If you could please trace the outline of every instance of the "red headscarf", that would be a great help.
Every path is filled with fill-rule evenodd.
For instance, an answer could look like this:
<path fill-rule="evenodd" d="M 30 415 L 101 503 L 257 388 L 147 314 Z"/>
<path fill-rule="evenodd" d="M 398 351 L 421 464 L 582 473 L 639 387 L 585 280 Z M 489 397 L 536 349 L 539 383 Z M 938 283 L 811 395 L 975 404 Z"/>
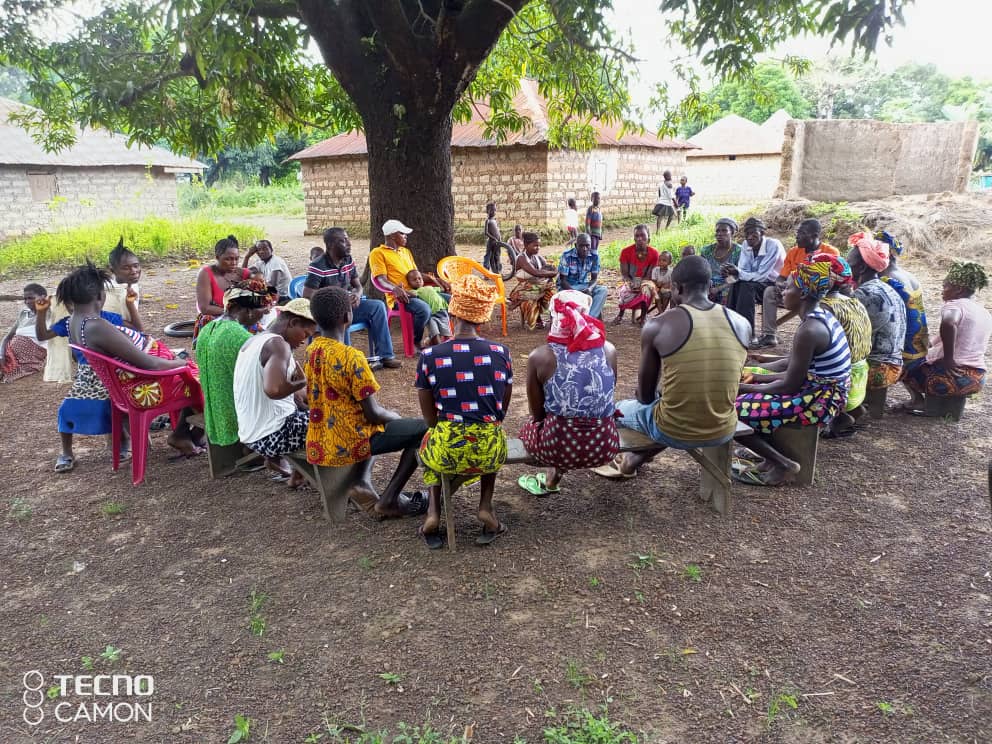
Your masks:
<path fill-rule="evenodd" d="M 547 338 L 549 342 L 565 345 L 569 352 L 580 351 L 602 347 L 606 340 L 605 327 L 602 321 L 587 315 L 592 300 L 590 296 L 575 290 L 563 290 L 552 297 L 550 305 L 552 316 L 552 325 Z"/>

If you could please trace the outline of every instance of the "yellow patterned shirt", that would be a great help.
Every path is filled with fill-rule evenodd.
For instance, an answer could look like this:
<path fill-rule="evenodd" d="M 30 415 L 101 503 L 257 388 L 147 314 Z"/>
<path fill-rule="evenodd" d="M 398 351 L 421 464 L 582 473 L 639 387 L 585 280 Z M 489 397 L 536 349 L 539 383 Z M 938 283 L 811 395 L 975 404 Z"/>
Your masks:
<path fill-rule="evenodd" d="M 380 388 L 364 355 L 355 348 L 326 337 L 316 337 L 308 348 L 305 369 L 309 392 L 309 422 L 307 436 L 307 458 L 310 463 L 323 466 L 338 467 L 365 460 L 371 456 L 370 439 L 374 434 L 384 431 L 384 425 L 368 423 L 360 402 L 377 392 Z"/>

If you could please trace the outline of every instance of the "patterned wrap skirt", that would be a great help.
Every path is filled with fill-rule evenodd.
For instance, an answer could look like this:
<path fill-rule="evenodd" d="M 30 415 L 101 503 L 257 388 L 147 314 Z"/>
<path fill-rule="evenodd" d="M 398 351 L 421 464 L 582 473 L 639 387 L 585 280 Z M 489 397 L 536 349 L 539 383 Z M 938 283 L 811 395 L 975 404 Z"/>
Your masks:
<path fill-rule="evenodd" d="M 962 397 L 978 393 L 984 385 L 986 371 L 980 368 L 961 366 L 959 375 L 952 374 L 943 368 L 939 362 L 933 363 L 925 362 L 911 368 L 905 376 L 905 382 L 914 392 L 936 397 Z"/>
<path fill-rule="evenodd" d="M 620 285 L 618 293 L 618 302 L 619 308 L 624 310 L 631 309 L 649 309 L 654 303 L 658 295 L 658 289 L 654 282 L 649 280 L 642 280 L 639 289 L 634 289 L 626 282 Z"/>
<path fill-rule="evenodd" d="M 736 403 L 739 420 L 759 433 L 769 434 L 781 425 L 796 423 L 804 425 L 826 426 L 844 409 L 851 383 L 850 377 L 839 379 L 820 378 L 809 374 L 799 392 L 791 395 L 756 393 L 748 393 L 737 396 Z"/>
<path fill-rule="evenodd" d="M 10 382 L 44 370 L 47 355 L 46 348 L 36 343 L 26 336 L 16 335 L 11 337 L 6 346 L 4 359 L 0 359 L 0 382 Z"/>
<path fill-rule="evenodd" d="M 507 441 L 505 432 L 500 424 L 478 423 L 457 423 L 439 420 L 433 428 L 428 429 L 420 445 L 419 456 L 424 469 L 423 481 L 428 485 L 441 485 L 441 474 L 449 475 L 472 476 L 465 484 L 475 482 L 482 474 L 496 473 L 507 459 Z"/>
<path fill-rule="evenodd" d="M 540 422 L 529 417 L 521 429 L 520 437 L 528 453 L 542 465 L 555 468 L 561 472 L 598 467 L 609 463 L 620 451 L 620 437 L 614 418 L 563 417 L 548 413 Z"/>
<path fill-rule="evenodd" d="M 869 366 L 867 384 L 867 389 L 871 390 L 875 390 L 887 388 L 899 381 L 903 371 L 902 365 L 898 365 L 889 363 L 881 363 L 869 362 Z"/>
<path fill-rule="evenodd" d="M 522 321 L 529 330 L 533 330 L 541 318 L 541 314 L 548 311 L 551 297 L 556 293 L 554 278 L 534 281 L 519 279 L 516 285 L 511 291 L 508 298 L 511 303 L 518 303 Z"/>

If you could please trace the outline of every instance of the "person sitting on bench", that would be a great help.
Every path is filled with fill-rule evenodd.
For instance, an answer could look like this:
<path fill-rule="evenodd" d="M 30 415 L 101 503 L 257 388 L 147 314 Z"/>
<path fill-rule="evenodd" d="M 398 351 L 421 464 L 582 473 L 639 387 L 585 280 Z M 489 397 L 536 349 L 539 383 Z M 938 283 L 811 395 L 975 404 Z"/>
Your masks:
<path fill-rule="evenodd" d="M 458 476 L 466 484 L 482 478 L 478 516 L 483 525 L 477 544 L 487 545 L 506 532 L 506 528 L 497 518 L 492 505 L 496 474 L 507 458 L 507 438 L 501 424 L 507 412 L 512 392 L 512 364 L 509 348 L 479 336 L 479 327 L 489 321 L 495 304 L 497 288 L 471 273 L 453 280 L 449 313 L 454 323 L 454 339 L 422 350 L 415 384 L 423 417 L 430 428 L 421 445 L 420 458 L 424 468 L 424 480 L 430 487 L 430 500 L 427 515 L 420 531 L 430 549 L 443 547 L 443 538 L 439 532 L 442 476 Z"/>
<path fill-rule="evenodd" d="M 869 368 L 867 390 L 884 390 L 899 380 L 902 372 L 903 358 L 902 352 L 906 333 L 906 307 L 894 288 L 880 279 L 879 275 L 889 264 L 889 246 L 867 235 L 858 234 L 851 237 L 855 242 L 848 256 L 848 260 L 856 286 L 854 296 L 866 307 L 872 326 L 872 349 L 868 356 Z"/>
<path fill-rule="evenodd" d="M 754 434 L 737 439 L 745 446 L 764 458 L 764 462 L 735 474 L 735 478 L 750 485 L 780 485 L 795 477 L 800 468 L 799 464 L 785 457 L 765 438 L 784 424 L 826 426 L 844 409 L 851 382 L 851 353 L 844 330 L 834 316 L 818 305 L 833 286 L 830 261 L 819 261 L 811 264 L 800 264 L 790 276 L 782 295 L 787 310 L 797 310 L 801 320 L 794 336 L 791 356 L 766 365 L 770 374 L 745 374 L 736 403 L 739 420 L 754 429 Z"/>
<path fill-rule="evenodd" d="M 320 467 L 341 468 L 368 461 L 372 456 L 393 452 L 402 452 L 399 462 L 382 495 L 377 494 L 369 478 L 370 468 L 353 468 L 351 481 L 342 484 L 352 501 L 381 518 L 412 516 L 425 513 L 427 505 L 427 495 L 418 492 L 406 493 L 401 491 L 417 468 L 417 449 L 428 426 L 420 419 L 404 418 L 394 411 L 383 408 L 375 396 L 380 387 L 364 354 L 343 342 L 346 330 L 353 322 L 354 305 L 348 290 L 334 286 L 316 290 L 310 298 L 311 312 L 320 332 L 308 347 L 305 370 L 308 382 L 310 414 L 306 440 L 307 461 Z"/>
<path fill-rule="evenodd" d="M 655 452 L 621 454 L 607 465 L 594 470 L 597 474 L 614 479 L 634 477 L 639 466 L 667 447 L 688 450 L 725 444 L 733 438 L 737 424 L 735 401 L 751 335 L 750 325 L 743 317 L 710 300 L 711 264 L 700 255 L 681 259 L 672 272 L 672 299 L 676 306 L 646 323 L 641 338 L 642 350 L 636 400 L 623 400 L 616 405 L 621 415 L 617 425 L 645 434 L 660 445 Z"/>
<path fill-rule="evenodd" d="M 943 283 L 943 301 L 939 333 L 932 338 L 926 361 L 910 370 L 906 377 L 906 383 L 915 396 L 908 405 L 914 413 L 923 411 L 924 395 L 939 397 L 962 397 L 978 393 L 983 386 L 987 367 L 985 354 L 992 332 L 992 316 L 974 297 L 975 292 L 988 285 L 988 278 L 982 266 L 972 262 L 954 262 Z"/>
<path fill-rule="evenodd" d="M 303 447 L 306 441 L 308 415 L 305 392 L 308 382 L 293 357 L 293 351 L 307 340 L 316 330 L 308 299 L 297 298 L 287 303 L 267 330 L 252 337 L 240 348 L 234 370 L 234 400 L 238 423 L 238 438 L 249 448 L 266 458 L 279 459 Z M 301 474 L 293 472 L 288 484 L 291 489 L 299 488 L 304 482 Z"/>
<path fill-rule="evenodd" d="M 551 301 L 552 324 L 547 343 L 534 349 L 528 357 L 527 397 L 531 415 L 521 429 L 520 437 L 527 452 L 540 464 L 554 468 L 551 477 L 543 473 L 521 476 L 517 482 L 524 490 L 539 496 L 559 491 L 559 482 L 566 471 L 597 467 L 611 461 L 620 452 L 620 440 L 614 416 L 615 411 L 614 394 L 617 364 L 615 347 L 607 341 L 603 322 L 588 315 L 592 300 L 590 296 L 572 289 L 555 294 Z"/>

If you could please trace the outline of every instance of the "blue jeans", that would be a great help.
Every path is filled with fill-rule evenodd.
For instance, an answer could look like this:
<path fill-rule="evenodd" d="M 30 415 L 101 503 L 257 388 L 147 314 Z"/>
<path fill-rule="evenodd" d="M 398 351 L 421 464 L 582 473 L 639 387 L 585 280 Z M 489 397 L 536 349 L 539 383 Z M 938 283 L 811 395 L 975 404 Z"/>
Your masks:
<path fill-rule="evenodd" d="M 658 427 L 654 417 L 654 409 L 661 399 L 656 399 L 653 403 L 645 404 L 637 400 L 622 400 L 615 405 L 622 415 L 617 421 L 618 426 L 630 429 L 646 435 L 663 446 L 685 450 L 722 445 L 729 441 L 733 438 L 733 434 L 727 437 L 714 440 L 690 442 L 676 439 L 667 435 Z"/>
<path fill-rule="evenodd" d="M 591 295 L 592 299 L 592 303 L 589 313 L 590 316 L 600 318 L 608 293 L 608 288 L 598 284 L 593 287 Z M 570 280 L 569 283 L 574 290 L 585 292 L 589 286 L 589 282 L 574 282 Z"/>
<path fill-rule="evenodd" d="M 407 303 L 397 303 L 400 307 L 411 313 L 413 317 L 413 328 L 414 342 L 418 345 L 422 344 L 423 340 L 424 331 L 432 314 L 429 306 L 421 299 L 411 296 Z M 445 293 L 439 293 L 446 301 L 450 301 L 450 295 Z"/>
<path fill-rule="evenodd" d="M 394 357 L 393 345 L 387 322 L 387 315 L 385 303 L 381 301 L 363 297 L 357 307 L 353 308 L 353 323 L 364 323 L 368 325 L 368 329 L 370 348 L 370 362 L 379 359 L 386 360 Z M 350 345 L 350 338 L 346 331 L 345 343 Z"/>

